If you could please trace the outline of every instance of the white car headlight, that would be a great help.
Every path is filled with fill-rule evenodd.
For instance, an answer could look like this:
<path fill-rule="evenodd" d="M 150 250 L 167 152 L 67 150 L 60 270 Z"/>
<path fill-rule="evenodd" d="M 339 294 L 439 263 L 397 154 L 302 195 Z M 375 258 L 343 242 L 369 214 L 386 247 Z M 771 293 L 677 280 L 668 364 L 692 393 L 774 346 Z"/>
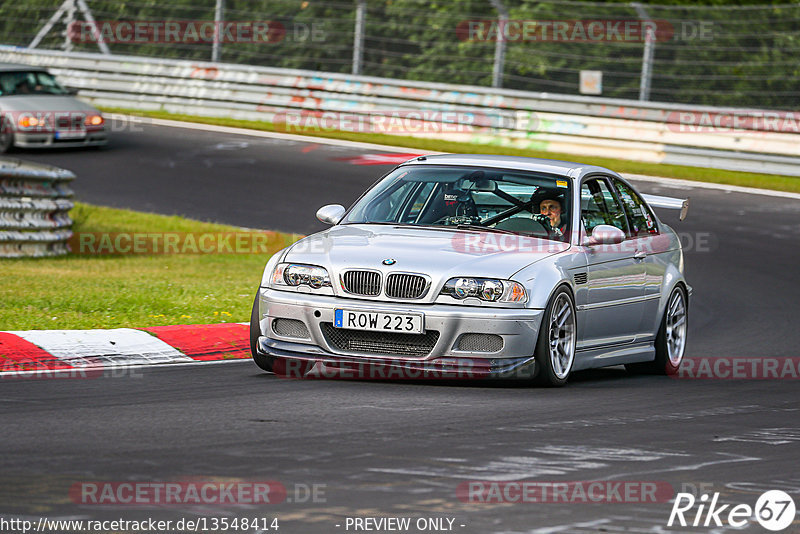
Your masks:
<path fill-rule="evenodd" d="M 272 274 L 271 281 L 273 286 L 296 287 L 302 285 L 307 285 L 313 289 L 317 289 L 325 287 L 331 287 L 330 277 L 326 269 L 322 267 L 310 265 L 287 263 L 281 263 L 275 269 Z"/>
<path fill-rule="evenodd" d="M 527 295 L 523 286 L 516 281 L 486 278 L 456 277 L 448 280 L 441 291 L 441 295 L 448 295 L 457 300 L 462 300 L 468 297 L 475 297 L 488 302 L 527 302 Z"/>

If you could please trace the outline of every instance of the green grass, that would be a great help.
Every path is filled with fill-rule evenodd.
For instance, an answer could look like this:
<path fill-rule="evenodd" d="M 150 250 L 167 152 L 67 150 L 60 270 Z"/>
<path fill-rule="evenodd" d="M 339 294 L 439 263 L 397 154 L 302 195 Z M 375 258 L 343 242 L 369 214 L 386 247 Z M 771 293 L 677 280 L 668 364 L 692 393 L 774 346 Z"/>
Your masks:
<path fill-rule="evenodd" d="M 183 254 L 149 255 L 77 255 L 48 259 L 1 259 L 3 276 L 0 280 L 0 330 L 112 328 L 181 324 L 203 324 L 248 321 L 253 299 L 265 264 L 272 253 L 297 239 L 296 235 L 274 233 L 270 241 L 272 245 L 267 254 Z M 234 227 L 195 221 L 175 216 L 165 216 L 80 204 L 71 213 L 75 223 L 74 232 L 199 233 L 230 232 L 240 230 Z"/>
<path fill-rule="evenodd" d="M 359 133 L 331 130 L 296 131 L 293 129 L 291 133 L 327 138 L 331 138 L 441 152 L 456 153 L 478 153 L 534 157 L 572 161 L 579 160 L 585 163 L 606 167 L 623 174 L 629 173 L 666 177 L 793 192 L 800 192 L 800 178 L 786 176 L 733 171 L 686 166 L 641 162 L 611 158 L 584 156 L 552 152 L 514 148 L 497 145 L 484 145 L 381 134 Z M 115 112 L 141 116 L 268 131 L 284 131 L 269 122 L 195 116 L 171 113 L 163 111 L 147 111 L 112 108 L 103 108 L 107 112 Z"/>

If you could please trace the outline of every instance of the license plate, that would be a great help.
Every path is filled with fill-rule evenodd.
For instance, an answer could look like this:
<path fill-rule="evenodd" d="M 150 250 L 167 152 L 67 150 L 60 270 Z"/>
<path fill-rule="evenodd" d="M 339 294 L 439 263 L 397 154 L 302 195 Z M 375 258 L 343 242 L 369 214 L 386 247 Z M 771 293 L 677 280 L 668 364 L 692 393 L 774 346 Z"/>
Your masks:
<path fill-rule="evenodd" d="M 86 137 L 86 132 L 82 131 L 55 131 L 55 139 L 82 139 Z"/>
<path fill-rule="evenodd" d="M 424 332 L 424 319 L 422 314 L 404 314 L 377 312 L 370 312 L 342 309 L 335 309 L 334 320 L 334 326 L 339 328 L 389 332 L 420 334 Z"/>

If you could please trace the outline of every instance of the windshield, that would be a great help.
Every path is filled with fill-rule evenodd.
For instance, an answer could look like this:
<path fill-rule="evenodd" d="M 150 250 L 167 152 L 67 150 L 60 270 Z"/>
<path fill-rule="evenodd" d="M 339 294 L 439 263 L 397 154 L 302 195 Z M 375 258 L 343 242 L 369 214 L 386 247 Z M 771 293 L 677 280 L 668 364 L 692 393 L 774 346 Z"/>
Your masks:
<path fill-rule="evenodd" d="M 16 71 L 12 72 L 0 72 L 0 96 L 25 95 L 65 95 L 69 93 L 57 82 L 53 76 L 46 72 L 38 71 Z"/>
<path fill-rule="evenodd" d="M 353 207 L 341 224 L 373 223 L 424 226 L 459 227 L 479 230 L 509 232 L 568 242 L 569 222 L 567 212 L 571 197 L 570 181 L 567 177 L 541 173 L 486 168 L 425 165 L 398 168 L 365 194 Z"/>

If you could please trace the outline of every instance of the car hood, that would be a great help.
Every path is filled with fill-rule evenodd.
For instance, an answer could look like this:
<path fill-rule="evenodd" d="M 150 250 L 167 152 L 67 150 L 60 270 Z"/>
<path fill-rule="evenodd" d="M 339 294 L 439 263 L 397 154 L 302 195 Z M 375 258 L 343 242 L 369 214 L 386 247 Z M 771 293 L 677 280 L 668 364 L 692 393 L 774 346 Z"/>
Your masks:
<path fill-rule="evenodd" d="M 16 95 L 0 97 L 0 110 L 8 112 L 98 112 L 96 108 L 69 95 Z"/>
<path fill-rule="evenodd" d="M 388 272 L 409 272 L 429 275 L 434 287 L 441 287 L 447 279 L 457 276 L 491 277 L 508 279 L 519 270 L 533 263 L 568 249 L 570 245 L 542 239 L 501 233 L 440 228 L 426 228 L 389 225 L 358 224 L 335 226 L 328 230 L 307 237 L 294 244 L 288 251 L 284 261 L 325 266 L 335 280 L 346 269 L 361 268 Z M 384 260 L 394 260 L 393 265 L 384 265 Z"/>

